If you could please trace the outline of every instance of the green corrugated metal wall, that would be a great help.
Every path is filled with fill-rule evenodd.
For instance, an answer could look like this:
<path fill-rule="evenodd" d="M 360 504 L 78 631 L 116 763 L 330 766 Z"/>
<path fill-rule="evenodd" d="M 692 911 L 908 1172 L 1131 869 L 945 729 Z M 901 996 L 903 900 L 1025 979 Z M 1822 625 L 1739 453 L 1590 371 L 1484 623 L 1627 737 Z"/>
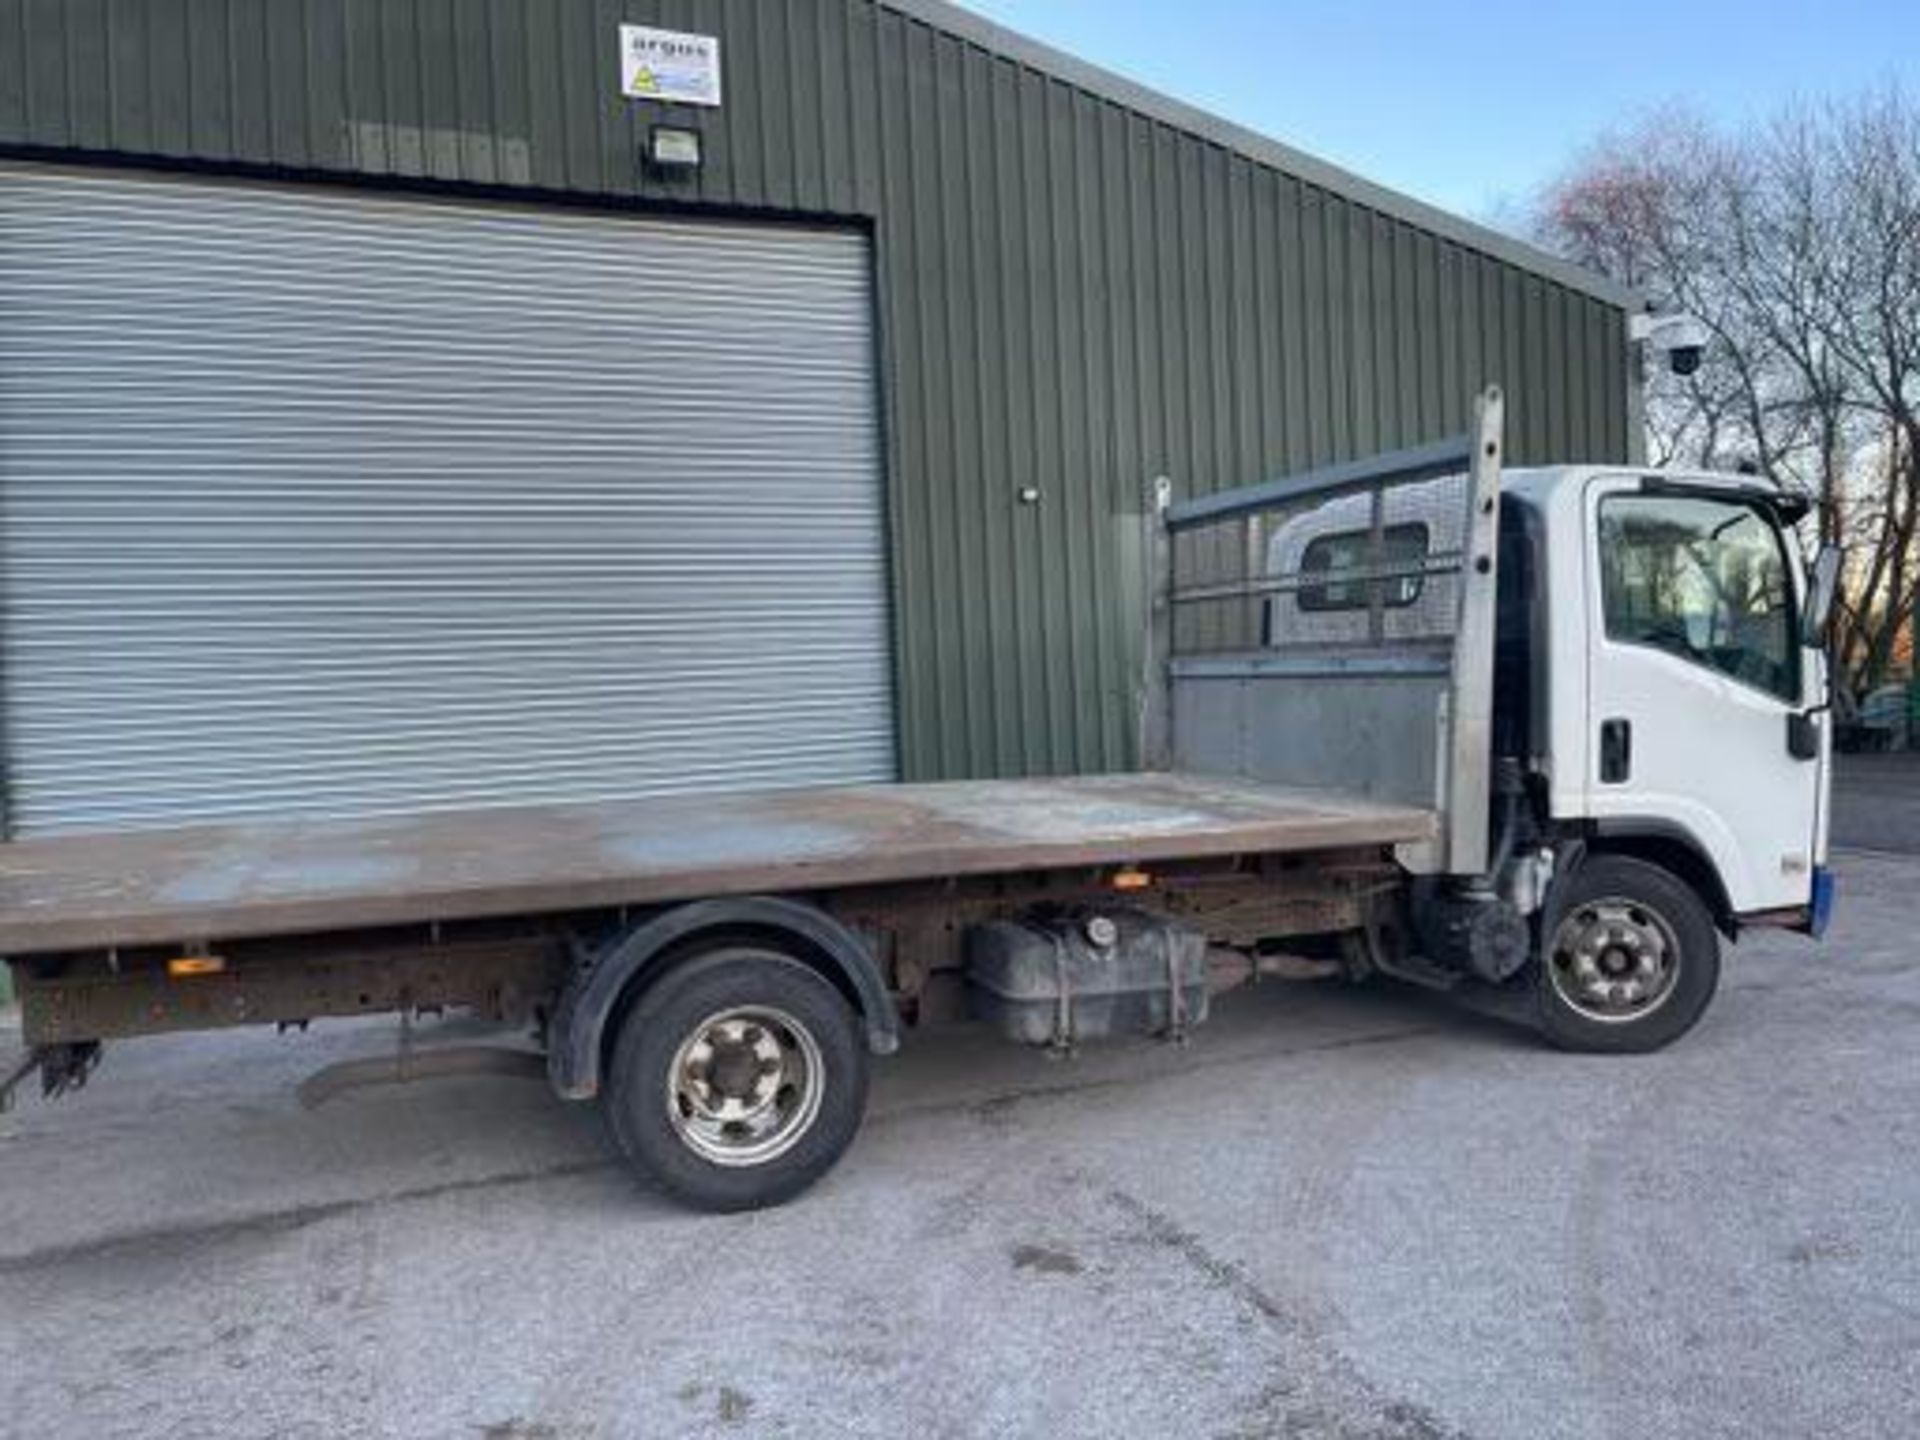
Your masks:
<path fill-rule="evenodd" d="M 0 0 L 0 145 L 258 166 L 304 175 L 348 173 L 871 220 L 877 242 L 895 557 L 902 763 L 909 778 L 1125 767 L 1133 758 L 1134 590 L 1123 519 L 1156 474 L 1193 493 L 1461 429 L 1472 390 L 1491 379 L 1508 386 L 1515 459 L 1612 460 L 1627 456 L 1624 337 L 1617 307 L 1359 204 L 868 0 Z M 617 89 L 616 28 L 625 20 L 720 35 L 727 105 L 704 112 L 628 102 Z M 704 130 L 710 163 L 692 182 L 645 176 L 636 159 L 648 125 L 664 120 Z"/>

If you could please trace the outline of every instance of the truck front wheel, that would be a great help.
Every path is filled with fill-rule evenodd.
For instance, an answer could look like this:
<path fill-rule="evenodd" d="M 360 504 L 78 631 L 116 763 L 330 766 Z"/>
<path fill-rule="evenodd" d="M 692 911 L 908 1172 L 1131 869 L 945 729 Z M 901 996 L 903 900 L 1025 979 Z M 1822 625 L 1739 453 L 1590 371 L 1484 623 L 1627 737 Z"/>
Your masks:
<path fill-rule="evenodd" d="M 1697 1023 L 1713 998 L 1719 979 L 1719 943 L 1710 912 L 1692 889 L 1665 869 L 1627 856 L 1597 855 L 1571 874 L 1546 921 L 1536 983 L 1541 1028 L 1557 1044 L 1569 1050 L 1616 1053 L 1653 1051 L 1675 1041 Z"/>
<path fill-rule="evenodd" d="M 620 1025 L 609 1066 L 605 1110 L 616 1144 L 634 1167 L 682 1202 L 707 1211 L 732 1212 L 774 1205 L 795 1196 L 824 1175 L 848 1148 L 864 1115 L 869 1059 L 856 1015 L 843 995 L 822 975 L 790 956 L 757 947 L 727 946 L 679 963 L 649 985 Z"/>

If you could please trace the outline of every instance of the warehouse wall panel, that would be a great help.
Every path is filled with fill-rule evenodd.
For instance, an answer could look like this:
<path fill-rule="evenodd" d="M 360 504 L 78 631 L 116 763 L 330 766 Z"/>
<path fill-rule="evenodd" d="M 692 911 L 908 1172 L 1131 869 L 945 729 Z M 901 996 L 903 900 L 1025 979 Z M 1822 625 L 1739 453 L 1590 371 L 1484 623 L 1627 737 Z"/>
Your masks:
<path fill-rule="evenodd" d="M 902 770 L 912 778 L 1115 768 L 1134 760 L 1139 580 L 1130 522 L 1156 474 L 1194 494 L 1463 428 L 1474 388 L 1496 379 L 1509 387 L 1514 460 L 1621 460 L 1627 453 L 1622 326 L 1618 306 L 1337 190 L 1312 173 L 1290 173 L 980 40 L 980 26 L 929 24 L 926 5 L 897 0 L 0 0 L 0 147 L 260 168 L 293 176 L 419 180 L 626 204 L 839 217 L 871 227 L 876 244 Z M 717 111 L 627 102 L 618 93 L 616 35 L 620 22 L 654 23 L 721 37 L 726 105 Z M 695 178 L 664 177 L 638 162 L 654 123 L 700 129 L 708 163 Z"/>

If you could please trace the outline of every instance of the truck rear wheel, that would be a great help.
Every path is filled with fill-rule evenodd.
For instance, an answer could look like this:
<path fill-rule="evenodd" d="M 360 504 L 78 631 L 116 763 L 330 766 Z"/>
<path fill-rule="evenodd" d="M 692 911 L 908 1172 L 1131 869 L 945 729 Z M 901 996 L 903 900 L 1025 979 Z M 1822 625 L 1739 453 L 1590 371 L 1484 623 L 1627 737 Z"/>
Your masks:
<path fill-rule="evenodd" d="M 830 1170 L 850 1144 L 862 1120 L 868 1081 L 868 1055 L 858 1019 L 849 1003 L 827 978 L 786 954 L 755 947 L 727 946 L 678 964 L 648 986 L 622 1022 L 611 1057 L 604 1106 L 615 1141 L 632 1166 L 682 1202 L 707 1211 L 732 1212 L 778 1204 L 802 1192 Z"/>
<path fill-rule="evenodd" d="M 1589 859 L 1568 880 L 1546 923 L 1536 979 L 1539 1018 L 1546 1035 L 1564 1049 L 1621 1054 L 1656 1050 L 1680 1038 L 1698 1022 L 1714 996 L 1719 978 L 1719 942 L 1709 910 L 1689 886 L 1662 868 L 1627 856 L 1601 855 Z"/>

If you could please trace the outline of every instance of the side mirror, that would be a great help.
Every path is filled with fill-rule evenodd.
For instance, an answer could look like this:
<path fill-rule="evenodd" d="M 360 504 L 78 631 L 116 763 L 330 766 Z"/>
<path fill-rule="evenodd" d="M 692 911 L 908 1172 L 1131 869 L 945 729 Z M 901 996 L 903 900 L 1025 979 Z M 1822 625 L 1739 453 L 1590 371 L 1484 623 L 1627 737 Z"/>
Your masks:
<path fill-rule="evenodd" d="M 1811 648 L 1819 648 L 1825 645 L 1845 552 L 1838 546 L 1830 544 L 1822 547 L 1812 566 L 1802 616 L 1802 645 Z"/>

